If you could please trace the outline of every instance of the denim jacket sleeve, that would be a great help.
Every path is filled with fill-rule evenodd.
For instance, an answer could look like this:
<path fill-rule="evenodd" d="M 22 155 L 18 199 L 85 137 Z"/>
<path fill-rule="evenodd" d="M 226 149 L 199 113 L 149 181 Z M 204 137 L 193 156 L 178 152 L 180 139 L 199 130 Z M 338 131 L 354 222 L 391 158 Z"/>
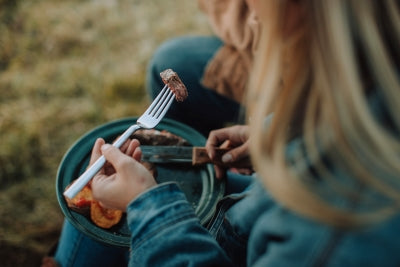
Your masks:
<path fill-rule="evenodd" d="M 128 205 L 127 216 L 128 224 L 132 234 L 131 239 L 131 245 L 130 266 L 231 266 L 228 258 L 216 241 L 200 223 L 195 214 L 193 209 L 187 200 L 183 192 L 181 192 L 175 183 L 164 183 L 144 193 Z"/>

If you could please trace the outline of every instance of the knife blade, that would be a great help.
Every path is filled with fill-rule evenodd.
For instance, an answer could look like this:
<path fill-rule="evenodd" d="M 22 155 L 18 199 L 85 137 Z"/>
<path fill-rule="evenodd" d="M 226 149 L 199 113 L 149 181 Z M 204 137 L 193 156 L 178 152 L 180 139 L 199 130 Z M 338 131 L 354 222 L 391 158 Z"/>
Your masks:
<path fill-rule="evenodd" d="M 223 165 L 221 158 L 229 149 L 223 148 L 216 148 L 216 160 L 211 160 L 208 155 L 205 148 L 205 147 L 176 146 L 147 146 L 141 145 L 140 147 L 142 151 L 142 161 L 145 161 L 155 163 L 190 163 L 193 165 L 200 165 L 210 163 Z"/>

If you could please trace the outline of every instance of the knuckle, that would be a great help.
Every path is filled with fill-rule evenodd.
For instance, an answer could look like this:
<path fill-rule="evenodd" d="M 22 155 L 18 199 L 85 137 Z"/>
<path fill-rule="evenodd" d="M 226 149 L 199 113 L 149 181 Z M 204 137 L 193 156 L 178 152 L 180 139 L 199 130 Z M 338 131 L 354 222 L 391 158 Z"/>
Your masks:
<path fill-rule="evenodd" d="M 126 157 L 122 157 L 119 161 L 118 163 L 119 167 L 124 168 L 130 165 L 131 163 L 131 162 L 130 158 Z"/>
<path fill-rule="evenodd" d="M 216 130 L 213 130 L 209 132 L 209 139 L 211 139 L 215 137 L 216 135 Z"/>

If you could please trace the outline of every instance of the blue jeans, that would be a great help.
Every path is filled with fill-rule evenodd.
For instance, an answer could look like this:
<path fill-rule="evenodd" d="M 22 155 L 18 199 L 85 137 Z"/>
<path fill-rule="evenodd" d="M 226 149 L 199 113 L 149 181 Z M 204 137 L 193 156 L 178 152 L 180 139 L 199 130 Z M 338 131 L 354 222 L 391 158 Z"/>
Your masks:
<path fill-rule="evenodd" d="M 91 266 L 105 267 L 110 266 L 120 267 L 128 265 L 129 257 L 129 249 L 120 247 L 109 246 L 94 240 L 79 231 L 66 220 L 64 220 L 64 224 L 62 230 L 55 255 L 55 260 L 61 267 L 84 266 L 90 267 Z"/>
<path fill-rule="evenodd" d="M 241 122 L 242 108 L 240 104 L 219 94 L 212 90 L 204 87 L 201 83 L 205 67 L 209 61 L 222 44 L 221 40 L 216 37 L 208 36 L 186 36 L 172 39 L 160 46 L 155 53 L 148 67 L 147 74 L 147 89 L 149 94 L 152 99 L 158 94 L 164 85 L 160 77 L 160 72 L 169 68 L 174 70 L 179 76 L 188 89 L 188 96 L 186 100 L 182 102 L 174 102 L 170 108 L 166 116 L 177 121 L 184 123 L 192 127 L 207 137 L 210 130 L 222 128 L 230 124 L 236 124 Z"/>

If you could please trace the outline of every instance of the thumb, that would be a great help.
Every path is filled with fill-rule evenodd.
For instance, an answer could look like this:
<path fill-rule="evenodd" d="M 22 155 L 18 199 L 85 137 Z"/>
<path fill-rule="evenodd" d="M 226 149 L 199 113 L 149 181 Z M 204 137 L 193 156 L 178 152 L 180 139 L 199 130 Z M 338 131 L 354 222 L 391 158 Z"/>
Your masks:
<path fill-rule="evenodd" d="M 131 160 L 132 159 L 123 153 L 116 147 L 109 144 L 105 144 L 101 146 L 102 155 L 103 154 L 107 161 L 109 161 L 115 169 L 117 171 L 121 170 L 121 166 L 123 166 L 126 162 Z"/>
<path fill-rule="evenodd" d="M 223 155 L 221 159 L 223 163 L 231 163 L 236 162 L 248 156 L 248 147 L 246 143 L 242 145 L 233 149 Z"/>
<path fill-rule="evenodd" d="M 90 159 L 89 166 L 93 164 L 101 155 L 101 149 L 100 151 L 101 146 L 105 144 L 105 143 L 104 139 L 100 138 L 98 138 L 95 142 L 94 147 L 93 147 Z"/>

